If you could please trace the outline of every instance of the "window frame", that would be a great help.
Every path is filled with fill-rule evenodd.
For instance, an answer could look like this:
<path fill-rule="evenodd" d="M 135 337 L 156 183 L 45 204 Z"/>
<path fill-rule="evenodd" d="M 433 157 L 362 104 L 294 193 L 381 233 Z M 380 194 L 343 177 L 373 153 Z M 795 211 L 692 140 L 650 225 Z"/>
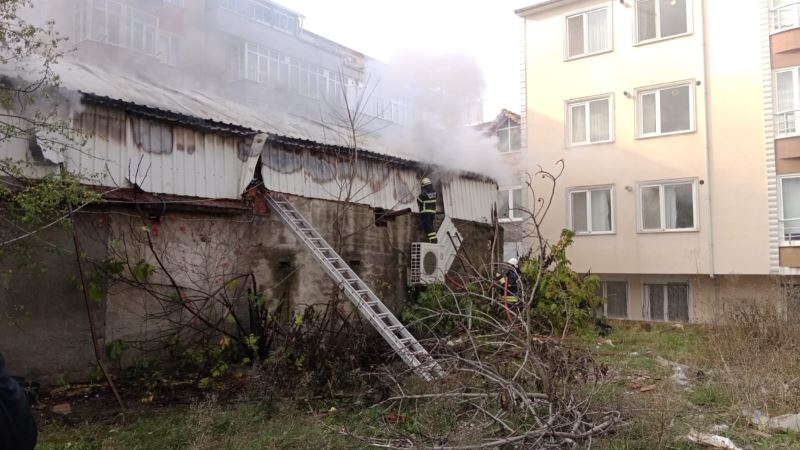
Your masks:
<path fill-rule="evenodd" d="M 676 280 L 654 279 L 647 279 L 641 283 L 642 295 L 642 317 L 647 321 L 663 323 L 692 323 L 694 320 L 693 306 L 694 302 L 692 285 L 690 280 Z M 688 322 L 681 322 L 674 320 L 670 320 L 669 313 L 669 302 L 668 289 L 669 285 L 675 285 L 682 284 L 687 286 L 687 302 Z M 651 310 L 648 285 L 662 285 L 664 290 L 664 320 L 653 319 Z"/>
<path fill-rule="evenodd" d="M 587 97 L 572 99 L 565 101 L 565 141 L 568 148 L 607 144 L 615 142 L 615 100 L 613 92 Z M 609 106 L 609 139 L 606 140 L 591 142 L 591 131 L 590 104 L 594 101 L 608 100 Z M 573 142 L 572 129 L 572 112 L 573 108 L 579 106 L 586 106 L 586 118 L 585 129 L 587 138 L 587 142 Z"/>
<path fill-rule="evenodd" d="M 513 124 L 513 122 L 510 118 L 506 118 L 502 126 L 495 129 L 495 135 L 498 139 L 499 144 L 499 138 L 498 133 L 502 130 L 508 130 L 508 150 L 504 151 L 498 149 L 498 153 L 505 155 L 518 153 L 522 152 L 523 148 L 522 136 L 521 131 L 521 124 Z M 512 144 L 513 141 L 511 137 L 511 133 L 514 129 L 518 130 L 520 134 L 520 146 L 515 149 Z"/>
<path fill-rule="evenodd" d="M 769 0 L 769 18 L 770 34 L 777 34 L 786 31 L 800 28 L 800 1 L 790 3 L 781 7 L 776 7 L 774 4 L 774 0 Z M 787 27 L 781 28 L 775 28 L 777 12 L 783 9 L 792 9 L 793 7 L 795 16 L 793 24 Z"/>
<path fill-rule="evenodd" d="M 656 31 L 657 37 L 644 40 L 639 40 L 639 6 L 640 0 L 632 0 L 634 4 L 633 24 L 634 30 L 633 38 L 635 47 L 679 38 L 689 36 L 694 33 L 694 7 L 693 0 L 686 0 L 686 13 L 687 31 L 684 33 L 664 37 L 661 36 L 660 7 L 660 0 L 655 0 L 656 14 Z"/>
<path fill-rule="evenodd" d="M 676 233 L 697 232 L 700 230 L 699 217 L 699 207 L 698 203 L 699 195 L 699 180 L 696 178 L 684 178 L 677 179 L 650 181 L 637 183 L 637 232 L 641 234 Z M 664 193 L 666 186 L 692 184 L 693 206 L 693 227 L 689 228 L 666 228 L 666 216 L 665 212 L 666 208 Z M 644 229 L 644 212 L 642 195 L 643 189 L 650 187 L 659 187 L 659 208 L 661 229 Z"/>
<path fill-rule="evenodd" d="M 773 84 L 774 111 L 775 133 L 776 139 L 782 139 L 800 136 L 800 66 L 794 66 L 773 70 L 772 80 Z M 794 110 L 780 111 L 778 108 L 778 75 L 787 72 L 792 74 Z M 794 125 L 795 131 L 790 133 L 780 133 L 778 125 L 779 117 L 790 113 L 794 113 Z"/>
<path fill-rule="evenodd" d="M 693 133 L 697 132 L 697 125 L 696 120 L 697 116 L 696 93 L 696 80 L 693 79 L 639 88 L 635 89 L 635 101 L 636 139 L 647 139 Z M 689 88 L 689 111 L 690 127 L 688 130 L 684 130 L 669 132 L 661 132 L 661 104 L 660 93 L 662 90 L 686 86 Z M 657 131 L 652 133 L 644 133 L 644 115 L 643 100 L 644 96 L 655 93 L 656 105 L 656 123 Z"/>
<path fill-rule="evenodd" d="M 631 304 L 630 299 L 630 284 L 627 280 L 609 279 L 602 279 L 600 285 L 601 295 L 604 300 L 603 307 L 603 316 L 610 319 L 619 320 L 630 320 L 630 308 Z M 625 285 L 625 297 L 626 311 L 624 317 L 616 316 L 612 317 L 608 315 L 608 307 L 607 284 L 610 283 L 621 283 Z"/>
<path fill-rule="evenodd" d="M 507 223 L 520 222 L 525 219 L 522 217 L 516 217 L 514 213 L 516 210 L 513 206 L 513 194 L 515 190 L 519 190 L 521 194 L 521 202 L 524 209 L 524 199 L 525 193 L 523 187 L 524 184 L 520 178 L 520 183 L 516 185 L 507 186 L 499 187 L 498 192 L 507 191 L 508 195 L 509 205 L 509 217 L 505 218 L 498 217 L 498 222 L 503 223 Z M 498 213 L 499 216 L 499 210 Z"/>
<path fill-rule="evenodd" d="M 614 25 L 613 16 L 613 1 L 601 6 L 597 5 L 568 13 L 564 17 L 563 61 L 571 61 L 612 52 L 614 51 L 614 36 L 613 29 Z M 604 9 L 606 10 L 607 33 L 608 49 L 600 50 L 593 52 L 588 52 L 588 14 L 599 11 Z M 569 19 L 583 15 L 583 37 L 584 53 L 570 57 L 569 50 Z"/>
<path fill-rule="evenodd" d="M 784 230 L 784 222 L 791 220 L 800 220 L 800 217 L 793 219 L 788 219 L 784 217 L 784 189 L 783 182 L 787 179 L 800 179 L 800 173 L 796 173 L 792 174 L 778 175 L 778 206 L 779 212 L 778 217 L 779 223 L 780 243 L 780 247 L 800 247 L 800 238 L 796 241 L 787 241 L 785 238 L 786 234 Z"/>
<path fill-rule="evenodd" d="M 567 223 L 570 229 L 578 236 L 613 235 L 617 233 L 616 226 L 616 198 L 615 185 L 611 184 L 607 185 L 600 185 L 573 187 L 567 189 Z M 596 191 L 604 191 L 606 190 L 610 191 L 611 209 L 611 231 L 591 231 L 592 212 L 591 209 L 591 192 Z M 572 194 L 584 192 L 587 194 L 587 228 L 590 230 L 581 232 L 575 231 L 573 220 Z"/>

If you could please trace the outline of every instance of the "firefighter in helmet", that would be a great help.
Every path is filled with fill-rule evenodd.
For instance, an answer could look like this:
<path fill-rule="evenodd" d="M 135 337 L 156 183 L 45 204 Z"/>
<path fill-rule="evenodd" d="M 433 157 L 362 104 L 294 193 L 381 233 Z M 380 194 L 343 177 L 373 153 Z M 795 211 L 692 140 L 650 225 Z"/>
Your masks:
<path fill-rule="evenodd" d="M 498 280 L 503 289 L 502 291 L 505 303 L 506 301 L 509 307 L 516 307 L 519 303 L 519 287 L 520 281 L 518 271 L 519 262 L 517 258 L 512 258 L 507 261 L 508 269 L 505 274 L 501 276 Z"/>
<path fill-rule="evenodd" d="M 421 222 L 422 228 L 426 235 L 429 243 L 437 243 L 437 233 L 434 226 L 437 204 L 437 194 L 429 178 L 423 178 L 421 182 L 421 192 L 417 198 L 417 202 L 421 216 Z"/>

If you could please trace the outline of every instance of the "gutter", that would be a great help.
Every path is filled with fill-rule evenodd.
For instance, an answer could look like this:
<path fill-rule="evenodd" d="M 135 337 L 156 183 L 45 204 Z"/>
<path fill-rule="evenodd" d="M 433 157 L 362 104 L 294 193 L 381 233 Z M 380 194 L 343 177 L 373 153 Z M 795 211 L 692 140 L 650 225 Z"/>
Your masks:
<path fill-rule="evenodd" d="M 711 167 L 712 161 L 712 150 L 710 132 L 711 126 L 709 108 L 710 104 L 709 75 L 707 60 L 707 51 L 706 30 L 707 26 L 706 19 L 706 0 L 701 0 L 701 26 L 700 35 L 702 43 L 702 65 L 703 75 L 704 105 L 704 118 L 705 122 L 704 130 L 705 146 L 704 150 L 705 162 L 705 173 L 706 189 L 707 217 L 709 230 L 708 234 L 709 264 L 709 275 L 711 279 L 716 278 L 714 236 L 714 229 L 712 199 L 712 186 L 713 188 Z"/>

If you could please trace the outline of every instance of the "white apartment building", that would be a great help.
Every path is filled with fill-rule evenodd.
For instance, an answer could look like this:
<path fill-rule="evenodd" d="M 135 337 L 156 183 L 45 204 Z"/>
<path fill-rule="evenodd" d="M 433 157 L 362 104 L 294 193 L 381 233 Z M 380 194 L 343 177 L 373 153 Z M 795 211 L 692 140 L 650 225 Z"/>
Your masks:
<path fill-rule="evenodd" d="M 594 272 L 602 277 L 607 316 L 635 320 L 712 322 L 745 306 L 775 307 L 780 314 L 795 305 L 793 284 L 800 280 L 800 230 L 800 4 L 792 0 L 546 0 L 516 11 L 522 19 L 525 45 L 523 135 L 530 150 L 528 168 L 555 168 L 556 161 L 563 160 L 566 168 L 544 228 L 548 238 L 554 241 L 563 227 L 574 230 L 577 238 L 568 255 L 577 270 Z"/>

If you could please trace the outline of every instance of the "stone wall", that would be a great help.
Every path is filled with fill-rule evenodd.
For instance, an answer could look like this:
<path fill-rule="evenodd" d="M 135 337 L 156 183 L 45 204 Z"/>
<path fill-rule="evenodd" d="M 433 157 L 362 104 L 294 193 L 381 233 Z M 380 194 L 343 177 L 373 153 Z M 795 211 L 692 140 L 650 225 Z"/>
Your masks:
<path fill-rule="evenodd" d="M 95 262 L 124 253 L 132 263 L 143 259 L 156 266 L 146 240 L 148 234 L 157 252 L 163 256 L 163 262 L 182 284 L 210 288 L 232 273 L 253 273 L 271 308 L 283 305 L 278 311 L 284 319 L 308 305 L 327 303 L 336 288 L 318 263 L 285 225 L 273 214 L 216 215 L 211 213 L 181 212 L 168 207 L 150 213 L 151 220 L 145 225 L 134 211 L 119 209 L 83 213 L 79 228 L 84 250 Z M 0 301 L 0 351 L 6 354 L 9 366 L 14 373 L 45 382 L 85 380 L 94 368 L 91 345 L 82 297 L 76 283 L 77 271 L 69 233 L 55 230 L 41 241 L 56 243 L 64 251 L 50 251 L 45 243 L 37 246 L 33 255 L 47 271 L 40 273 L 17 271 L 3 282 Z M 383 228 L 375 226 L 373 209 L 359 205 L 347 205 L 343 217 L 342 256 L 391 309 L 397 310 L 410 298 L 410 290 L 407 284 L 411 242 L 423 240 L 416 214 L 400 216 Z M 103 286 L 103 301 L 94 307 L 98 325 L 106 343 L 116 339 L 137 340 L 154 338 L 166 328 L 161 304 L 138 289 L 123 285 Z M 334 223 L 344 205 L 332 201 L 292 198 L 297 207 L 332 244 L 335 240 Z M 490 248 L 493 231 L 488 225 L 456 220 L 456 225 L 465 238 L 464 249 L 476 266 L 490 262 Z"/>

